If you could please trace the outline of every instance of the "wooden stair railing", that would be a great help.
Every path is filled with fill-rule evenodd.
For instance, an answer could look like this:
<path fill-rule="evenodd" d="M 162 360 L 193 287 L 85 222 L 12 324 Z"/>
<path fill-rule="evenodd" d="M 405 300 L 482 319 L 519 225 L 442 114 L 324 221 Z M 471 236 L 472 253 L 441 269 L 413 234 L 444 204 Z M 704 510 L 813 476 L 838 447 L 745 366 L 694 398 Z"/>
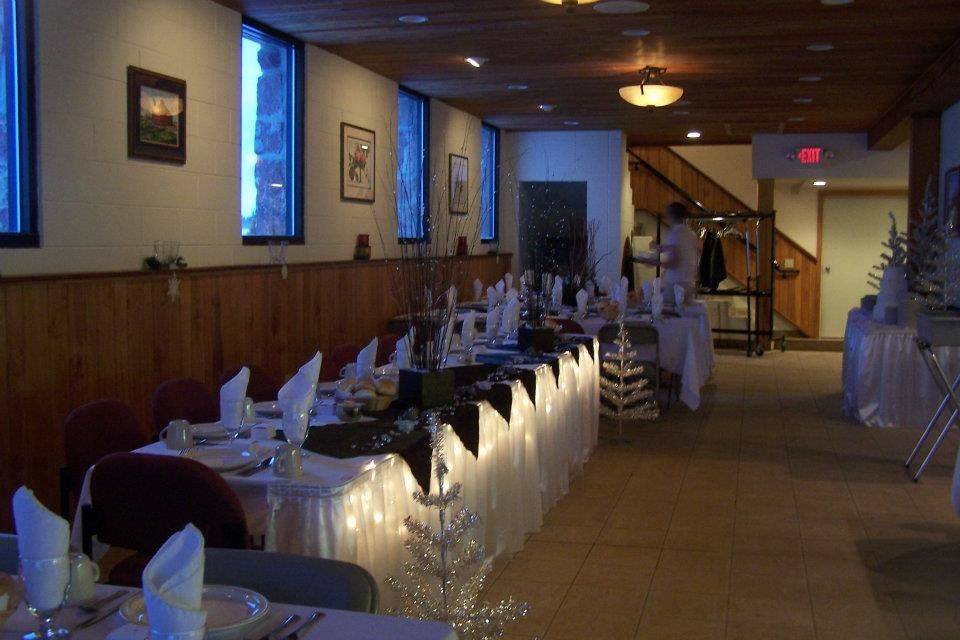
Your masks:
<path fill-rule="evenodd" d="M 635 208 L 659 216 L 669 202 L 681 199 L 704 211 L 752 211 L 752 209 L 677 153 L 666 147 L 631 147 L 631 183 Z M 782 265 L 786 259 L 793 259 L 795 272 L 776 272 L 774 280 L 774 310 L 795 326 L 807 337 L 816 337 L 819 333 L 820 264 L 817 258 L 784 233 L 774 230 L 774 258 Z M 742 242 L 726 238 L 723 245 L 729 277 L 740 282 L 745 280 L 744 253 Z"/>

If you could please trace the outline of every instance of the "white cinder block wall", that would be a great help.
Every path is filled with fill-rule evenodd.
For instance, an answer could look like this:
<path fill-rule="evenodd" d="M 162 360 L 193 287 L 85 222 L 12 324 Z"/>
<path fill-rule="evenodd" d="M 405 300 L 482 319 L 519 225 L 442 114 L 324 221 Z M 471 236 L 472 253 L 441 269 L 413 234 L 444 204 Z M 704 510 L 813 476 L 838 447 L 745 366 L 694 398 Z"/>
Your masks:
<path fill-rule="evenodd" d="M 42 248 L 0 250 L 0 275 L 140 269 L 142 258 L 152 254 L 154 240 L 181 240 L 181 252 L 192 267 L 264 263 L 269 260 L 266 247 L 242 247 L 239 216 L 240 14 L 207 0 L 37 0 L 37 63 Z M 307 46 L 305 64 L 305 245 L 288 247 L 289 262 L 351 259 L 356 234 L 369 232 L 375 258 L 382 255 L 377 223 L 394 251 L 393 176 L 390 146 L 395 140 L 397 84 L 316 47 Z M 187 164 L 182 166 L 126 158 L 126 69 L 130 64 L 187 80 Z M 341 120 L 377 131 L 377 197 L 375 205 L 339 201 L 339 141 Z M 435 100 L 431 104 L 431 157 L 440 182 L 445 181 L 447 152 L 457 152 L 470 158 L 471 192 L 480 186 L 480 120 Z M 479 201 L 473 204 L 470 223 L 475 227 Z"/>

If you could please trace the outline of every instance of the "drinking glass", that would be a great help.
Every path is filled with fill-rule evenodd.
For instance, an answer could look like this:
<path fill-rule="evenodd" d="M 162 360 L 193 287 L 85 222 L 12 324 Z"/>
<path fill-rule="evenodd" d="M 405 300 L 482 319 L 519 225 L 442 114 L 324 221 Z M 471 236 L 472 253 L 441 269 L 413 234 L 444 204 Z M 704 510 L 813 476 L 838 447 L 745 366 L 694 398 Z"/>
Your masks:
<path fill-rule="evenodd" d="M 285 439 L 291 445 L 296 447 L 301 450 L 306 439 L 309 426 L 309 413 L 298 407 L 284 410 L 282 421 Z M 307 457 L 307 454 L 302 453 L 302 457 Z"/>
<path fill-rule="evenodd" d="M 39 630 L 23 635 L 23 640 L 47 640 L 57 638 L 68 638 L 70 634 L 69 630 L 59 627 L 54 623 L 54 619 L 65 601 L 70 582 L 70 560 L 68 555 L 55 558 L 40 560 L 20 559 L 20 576 L 23 586 L 23 596 L 28 610 L 39 622 Z"/>
<path fill-rule="evenodd" d="M 239 399 L 237 400 L 220 400 L 220 406 L 221 424 L 229 436 L 231 440 L 238 438 L 243 429 L 245 420 L 246 406 L 246 399 Z"/>

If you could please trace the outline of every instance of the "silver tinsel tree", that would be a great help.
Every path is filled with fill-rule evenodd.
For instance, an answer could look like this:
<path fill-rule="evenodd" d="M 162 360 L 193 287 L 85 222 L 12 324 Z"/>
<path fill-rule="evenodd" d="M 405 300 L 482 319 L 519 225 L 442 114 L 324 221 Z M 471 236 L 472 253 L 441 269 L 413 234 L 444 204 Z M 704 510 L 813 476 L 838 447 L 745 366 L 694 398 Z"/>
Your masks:
<path fill-rule="evenodd" d="M 883 272 L 888 267 L 905 267 L 907 262 L 907 250 L 908 244 L 906 234 L 898 230 L 895 214 L 888 212 L 891 224 L 888 234 L 888 239 L 881 245 L 887 250 L 881 254 L 880 264 L 873 265 L 873 270 L 868 275 L 868 283 L 874 288 L 879 290 Z"/>
<path fill-rule="evenodd" d="M 911 231 L 908 241 L 908 275 L 914 299 L 929 309 L 937 310 L 946 308 L 944 288 L 948 276 L 947 271 L 946 239 L 940 224 L 937 198 L 930 178 L 927 183 L 924 197 L 920 207 L 919 216 Z"/>
<path fill-rule="evenodd" d="M 622 420 L 655 420 L 659 415 L 659 409 L 653 390 L 648 387 L 649 381 L 641 376 L 644 370 L 637 351 L 633 347 L 628 337 L 622 315 L 619 321 L 618 335 L 614 342 L 618 350 L 604 353 L 601 364 L 602 374 L 600 381 L 601 397 L 608 403 L 601 403 L 601 414 L 617 420 L 618 430 L 622 438 Z"/>
<path fill-rule="evenodd" d="M 448 470 L 443 453 L 443 428 L 435 411 L 427 415 L 427 427 L 430 433 L 434 470 L 438 483 L 438 493 L 426 494 L 418 490 L 412 495 L 418 503 L 438 513 L 439 528 L 408 516 L 403 523 L 410 535 L 404 544 L 412 559 L 403 564 L 404 580 L 390 575 L 386 582 L 399 594 L 402 604 L 393 614 L 423 620 L 436 620 L 449 624 L 462 640 L 485 640 L 503 637 L 504 625 L 528 615 L 529 605 L 511 598 L 491 604 L 479 599 L 491 568 L 484 560 L 484 547 L 475 540 L 466 538 L 480 517 L 463 506 L 450 515 L 456 504 L 461 501 L 461 483 L 445 486 Z"/>

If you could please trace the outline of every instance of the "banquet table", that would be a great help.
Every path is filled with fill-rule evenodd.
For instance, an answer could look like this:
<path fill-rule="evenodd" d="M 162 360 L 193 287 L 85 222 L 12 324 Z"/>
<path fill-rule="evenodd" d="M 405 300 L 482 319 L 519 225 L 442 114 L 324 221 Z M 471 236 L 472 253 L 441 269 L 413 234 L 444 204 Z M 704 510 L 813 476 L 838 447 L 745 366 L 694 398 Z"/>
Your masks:
<path fill-rule="evenodd" d="M 321 609 L 326 615 L 302 636 L 300 640 L 323 639 L 352 640 L 381 640 L 387 638 L 394 640 L 456 640 L 456 635 L 448 625 L 430 621 L 420 621 L 402 618 L 329 609 Z M 119 614 L 115 614 L 90 627 L 72 632 L 70 636 L 76 640 L 112 638 L 146 638 L 148 634 L 145 627 L 135 627 L 126 624 Z M 268 614 L 263 621 L 247 631 L 242 637 L 253 638 L 259 637 L 275 627 L 288 615 L 299 614 L 304 621 L 313 612 L 313 608 L 277 603 L 270 603 Z M 19 640 L 24 634 L 38 628 L 35 621 L 22 603 L 5 624 L 0 625 L 0 640 Z M 77 608 L 64 608 L 58 616 L 56 621 L 62 626 L 69 629 L 88 618 L 90 614 L 83 614 Z M 113 592 L 116 588 L 105 585 L 97 585 L 96 596 L 101 597 Z"/>
<path fill-rule="evenodd" d="M 595 357 L 598 346 L 595 339 L 558 355 L 556 376 L 550 364 L 516 365 L 531 372 L 533 394 L 520 379 L 507 381 L 511 398 L 509 421 L 487 401 L 478 402 L 479 438 L 474 456 L 450 425 L 444 425 L 444 448 L 450 469 L 449 482 L 462 482 L 465 505 L 481 516 L 476 538 L 485 545 L 487 558 L 521 550 L 525 535 L 540 528 L 544 513 L 568 491 L 570 478 L 581 470 L 596 443 L 599 417 L 599 366 Z M 435 512 L 427 512 L 411 498 L 414 490 L 420 488 L 407 462 L 397 454 L 363 456 L 339 459 L 313 453 L 304 459 L 304 474 L 294 480 L 278 478 L 268 470 L 247 478 L 232 472 L 222 475 L 239 496 L 252 536 L 264 535 L 266 550 L 351 561 L 365 568 L 382 584 L 387 575 L 397 575 L 405 557 L 403 520 L 408 516 L 435 522 Z M 137 450 L 143 453 L 178 455 L 158 442 Z M 89 472 L 81 490 L 80 505 L 89 504 Z M 80 540 L 79 519 L 74 526 L 74 545 Z M 436 477 L 431 474 L 430 490 L 437 490 Z M 387 605 L 391 594 L 381 593 Z"/>
<path fill-rule="evenodd" d="M 863 424 L 875 427 L 925 427 L 943 397 L 926 365 L 915 342 L 916 328 L 874 322 L 868 313 L 856 307 L 849 312 L 845 331 L 842 372 L 842 400 L 844 413 Z M 943 365 L 951 382 L 960 370 L 960 347 L 936 347 L 934 351 Z"/>

